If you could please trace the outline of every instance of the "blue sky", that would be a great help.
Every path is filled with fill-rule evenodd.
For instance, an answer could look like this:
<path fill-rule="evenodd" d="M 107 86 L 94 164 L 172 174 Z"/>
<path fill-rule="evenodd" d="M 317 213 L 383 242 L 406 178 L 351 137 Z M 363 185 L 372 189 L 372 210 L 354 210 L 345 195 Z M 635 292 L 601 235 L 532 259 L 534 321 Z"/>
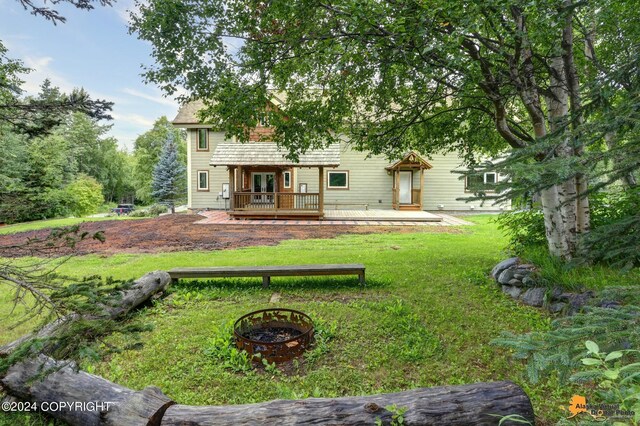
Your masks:
<path fill-rule="evenodd" d="M 24 10 L 17 0 L 0 0 L 0 38 L 7 48 L 9 57 L 22 60 L 25 66 L 34 69 L 31 73 L 23 76 L 24 83 L 23 88 L 30 94 L 37 94 L 40 83 L 47 77 L 64 91 L 69 91 L 75 87 L 84 87 L 93 97 L 114 101 L 113 117 L 111 135 L 117 138 L 121 146 L 131 150 L 136 137 L 150 128 L 158 117 L 165 115 L 171 120 L 177 112 L 178 104 L 172 99 L 163 97 L 159 89 L 152 85 L 145 85 L 141 76 L 141 64 L 152 64 L 151 46 L 127 32 L 127 10 L 133 6 L 133 0 L 119 0 L 113 7 L 98 7 L 88 12 L 75 9 L 64 4 L 54 7 L 67 18 L 67 22 L 56 26 L 40 17 L 34 16 Z"/>

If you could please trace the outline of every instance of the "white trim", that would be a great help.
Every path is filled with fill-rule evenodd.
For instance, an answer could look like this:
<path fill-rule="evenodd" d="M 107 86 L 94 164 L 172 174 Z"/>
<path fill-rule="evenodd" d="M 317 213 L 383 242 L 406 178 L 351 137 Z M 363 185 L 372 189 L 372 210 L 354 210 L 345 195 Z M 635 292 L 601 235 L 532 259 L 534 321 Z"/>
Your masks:
<path fill-rule="evenodd" d="M 349 171 L 347 170 L 331 170 L 327 171 L 327 189 L 349 189 Z M 344 186 L 333 186 L 330 184 L 331 178 L 330 180 L 330 175 L 335 173 L 338 174 L 345 174 L 346 176 L 346 185 Z"/>
<path fill-rule="evenodd" d="M 209 171 L 205 170 L 198 170 L 197 173 L 197 190 L 200 191 L 209 191 Z M 206 187 L 202 187 L 200 186 L 201 180 L 200 176 L 202 175 L 200 174 L 206 174 L 206 183 L 207 183 Z"/>

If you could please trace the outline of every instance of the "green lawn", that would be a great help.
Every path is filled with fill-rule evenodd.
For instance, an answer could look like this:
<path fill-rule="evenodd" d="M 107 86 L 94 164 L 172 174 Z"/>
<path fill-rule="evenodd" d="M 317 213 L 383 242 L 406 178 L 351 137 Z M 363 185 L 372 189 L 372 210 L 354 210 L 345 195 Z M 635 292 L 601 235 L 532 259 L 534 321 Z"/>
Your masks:
<path fill-rule="evenodd" d="M 43 220 L 39 221 L 35 221 L 3 226 L 0 227 L 0 234 L 12 234 L 22 232 L 42 229 L 53 228 L 77 225 L 86 222 L 116 220 L 141 219 L 141 217 L 115 216 L 111 216 L 107 217 L 86 217 L 74 218 L 76 217 Z"/>
<path fill-rule="evenodd" d="M 322 279 L 274 278 L 270 289 L 261 289 L 261 279 L 218 280 L 206 282 L 186 281 L 173 288 L 169 297 L 140 312 L 133 321 L 153 325 L 153 331 L 143 334 L 144 348 L 114 354 L 99 363 L 85 363 L 85 369 L 137 390 L 149 385 L 157 385 L 168 395 L 181 404 L 232 404 L 256 402 L 279 398 L 328 397 L 398 391 L 418 387 L 509 379 L 521 384 L 532 398 L 537 413 L 545 422 L 564 415 L 557 406 L 566 404 L 573 389 L 548 381 L 534 387 L 524 380 L 522 363 L 511 359 L 509 353 L 489 343 L 503 331 L 525 332 L 548 327 L 550 318 L 541 311 L 520 305 L 504 295 L 488 277 L 491 267 L 506 256 L 501 249 L 507 244 L 487 215 L 470 218 L 477 225 L 461 228 L 455 233 L 436 233 L 426 226 L 423 233 L 351 235 L 328 240 L 289 240 L 273 247 L 253 247 L 236 250 L 105 256 L 90 255 L 76 258 L 64 265 L 61 270 L 73 275 L 107 274 L 119 278 L 135 278 L 149 271 L 177 266 L 254 265 L 313 263 L 364 263 L 367 268 L 367 288 L 359 288 L 356 278 Z M 281 295 L 279 306 L 302 310 L 315 319 L 334 329 L 334 338 L 320 351 L 313 353 L 288 375 L 275 372 L 233 373 L 205 353 L 217 328 L 252 310 L 269 307 L 269 299 L 275 292 Z M 0 329 L 0 342 L 14 338 L 16 333 Z M 8 308 L 6 293 L 0 292 L 0 314 Z M 113 336 L 109 343 L 122 343 L 120 337 Z"/>

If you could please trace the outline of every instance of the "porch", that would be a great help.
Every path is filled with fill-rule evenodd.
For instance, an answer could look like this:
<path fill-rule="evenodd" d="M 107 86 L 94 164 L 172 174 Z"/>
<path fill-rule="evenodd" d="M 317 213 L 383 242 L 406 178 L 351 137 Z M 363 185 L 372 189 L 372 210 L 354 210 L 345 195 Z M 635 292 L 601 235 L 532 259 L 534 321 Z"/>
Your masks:
<path fill-rule="evenodd" d="M 229 206 L 228 213 L 231 218 L 254 219 L 303 219 L 318 220 L 324 217 L 324 209 L 325 167 L 337 167 L 340 163 L 340 153 L 339 146 L 331 146 L 321 150 L 310 150 L 300 156 L 294 161 L 287 158 L 286 153 L 281 151 L 276 144 L 268 142 L 257 142 L 244 144 L 219 144 L 213 154 L 210 166 L 226 166 L 229 174 Z M 296 173 L 301 168 L 318 169 L 317 192 L 308 192 L 308 183 L 297 182 Z"/>

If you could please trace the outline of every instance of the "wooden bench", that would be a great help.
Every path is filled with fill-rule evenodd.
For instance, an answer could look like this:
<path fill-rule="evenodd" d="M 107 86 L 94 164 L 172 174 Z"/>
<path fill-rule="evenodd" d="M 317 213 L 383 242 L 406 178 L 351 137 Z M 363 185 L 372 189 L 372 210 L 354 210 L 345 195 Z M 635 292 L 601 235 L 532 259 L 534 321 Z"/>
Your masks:
<path fill-rule="evenodd" d="M 340 275 L 358 275 L 360 284 L 365 285 L 365 266 L 362 264 L 314 264 L 310 265 L 263 266 L 236 266 L 214 267 L 191 267 L 175 268 L 167 271 L 174 282 L 180 279 L 189 278 L 219 278 L 242 277 L 262 277 L 263 281 L 263 287 L 269 287 L 271 276 L 317 276 Z"/>

